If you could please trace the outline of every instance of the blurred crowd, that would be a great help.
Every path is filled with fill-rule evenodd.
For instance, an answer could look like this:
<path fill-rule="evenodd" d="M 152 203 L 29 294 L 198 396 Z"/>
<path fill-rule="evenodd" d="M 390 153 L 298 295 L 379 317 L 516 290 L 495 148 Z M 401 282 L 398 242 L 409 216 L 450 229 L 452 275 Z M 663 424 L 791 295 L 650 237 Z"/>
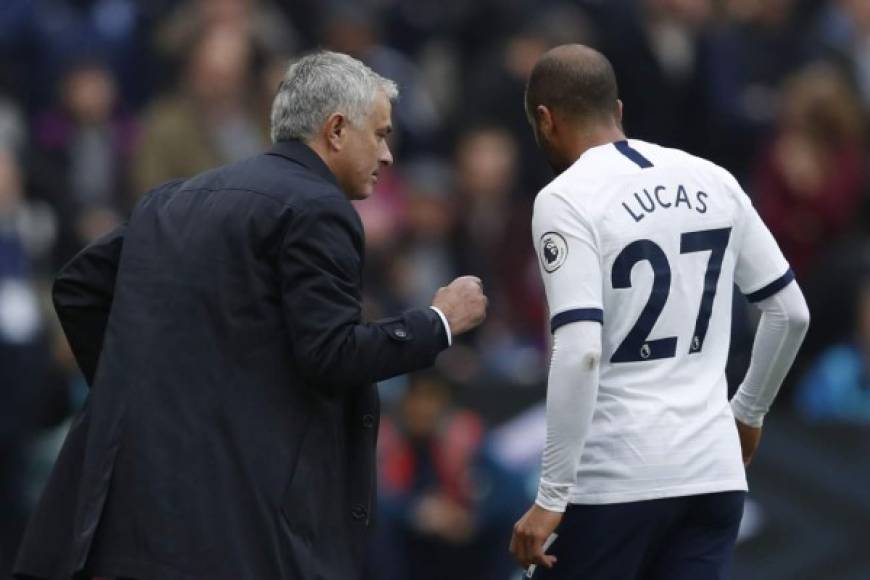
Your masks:
<path fill-rule="evenodd" d="M 547 316 L 530 235 L 530 213 L 534 195 L 552 176 L 537 149 L 523 109 L 523 83 L 540 54 L 554 45 L 577 41 L 597 47 L 611 59 L 618 75 L 627 135 L 706 156 L 736 174 L 781 245 L 810 301 L 814 325 L 780 405 L 813 421 L 870 422 L 870 213 L 868 209 L 868 108 L 870 104 L 870 2 L 862 0 L 356 0 L 3 0 L 0 16 L 0 568 L 7 564 L 54 448 L 52 438 L 88 393 L 55 320 L 48 297 L 53 274 L 82 246 L 122 221 L 139 196 L 161 182 L 247 157 L 268 147 L 268 109 L 289 59 L 320 46 L 353 54 L 400 85 L 401 96 L 394 108 L 396 165 L 381 179 L 375 197 L 357 205 L 367 233 L 365 312 L 370 319 L 429 302 L 437 288 L 458 274 L 480 275 L 492 302 L 487 323 L 442 356 L 435 374 L 391 381 L 383 386 L 386 414 L 382 436 L 382 524 L 372 550 L 374 577 L 407 579 L 409 569 L 432 571 L 432 578 L 503 578 L 511 518 L 531 497 L 523 481 L 493 453 L 488 427 L 543 397 L 548 353 Z M 739 298 L 734 307 L 732 386 L 740 379 L 751 349 L 753 314 Z M 400 537 L 408 549 L 393 550 Z"/>

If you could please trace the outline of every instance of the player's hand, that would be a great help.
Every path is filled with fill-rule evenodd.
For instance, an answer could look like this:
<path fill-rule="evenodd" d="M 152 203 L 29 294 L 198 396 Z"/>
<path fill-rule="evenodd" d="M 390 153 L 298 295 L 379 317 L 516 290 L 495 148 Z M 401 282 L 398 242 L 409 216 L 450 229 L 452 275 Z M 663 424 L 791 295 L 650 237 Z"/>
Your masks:
<path fill-rule="evenodd" d="M 481 280 L 473 276 L 463 276 L 456 279 L 447 286 L 440 288 L 436 294 L 432 305 L 440 309 L 447 319 L 451 332 L 455 336 L 464 333 L 476 327 L 485 319 L 488 300 L 483 291 Z"/>
<path fill-rule="evenodd" d="M 740 441 L 744 466 L 749 466 L 758 447 L 761 437 L 762 429 L 749 426 L 735 419 Z"/>
<path fill-rule="evenodd" d="M 510 545 L 510 552 L 517 561 L 524 569 L 533 564 L 550 568 L 556 563 L 556 556 L 545 554 L 543 546 L 549 536 L 554 532 L 561 521 L 563 513 L 546 510 L 534 504 L 520 520 L 515 524 Z"/>

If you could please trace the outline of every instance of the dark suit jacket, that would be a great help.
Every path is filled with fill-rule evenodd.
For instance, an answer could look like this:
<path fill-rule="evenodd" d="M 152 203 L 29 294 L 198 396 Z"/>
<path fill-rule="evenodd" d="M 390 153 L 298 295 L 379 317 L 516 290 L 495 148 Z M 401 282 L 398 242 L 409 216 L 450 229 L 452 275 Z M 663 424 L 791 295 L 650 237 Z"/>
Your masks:
<path fill-rule="evenodd" d="M 263 155 L 152 190 L 138 203 L 128 223 L 86 248 L 63 269 L 54 286 L 55 307 L 80 366 L 92 387 L 85 409 L 75 419 L 37 511 L 29 524 L 16 567 L 18 575 L 57 579 L 81 574 L 156 579 L 250 579 L 351 580 L 357 578 L 366 528 L 370 526 L 375 491 L 374 450 L 378 423 L 378 400 L 373 382 L 430 365 L 447 342 L 438 314 L 427 308 L 368 324 L 361 322 L 360 291 L 364 238 L 360 220 L 322 160 L 304 144 L 285 141 Z"/>

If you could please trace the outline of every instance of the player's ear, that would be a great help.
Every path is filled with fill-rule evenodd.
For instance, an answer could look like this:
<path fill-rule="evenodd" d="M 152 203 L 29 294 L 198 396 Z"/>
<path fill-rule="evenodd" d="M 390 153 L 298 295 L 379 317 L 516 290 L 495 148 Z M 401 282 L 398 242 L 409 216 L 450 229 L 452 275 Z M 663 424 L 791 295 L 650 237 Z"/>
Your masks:
<path fill-rule="evenodd" d="M 535 115 L 539 130 L 543 133 L 549 134 L 553 132 L 554 122 L 552 111 L 544 105 L 538 105 L 535 109 Z"/>
<path fill-rule="evenodd" d="M 623 118 L 623 102 L 619 99 L 617 99 L 616 104 L 616 119 L 621 126 Z"/>
<path fill-rule="evenodd" d="M 345 138 L 347 134 L 348 124 L 347 118 L 341 113 L 336 112 L 329 116 L 323 126 L 323 135 L 330 149 L 340 152 L 344 145 Z"/>

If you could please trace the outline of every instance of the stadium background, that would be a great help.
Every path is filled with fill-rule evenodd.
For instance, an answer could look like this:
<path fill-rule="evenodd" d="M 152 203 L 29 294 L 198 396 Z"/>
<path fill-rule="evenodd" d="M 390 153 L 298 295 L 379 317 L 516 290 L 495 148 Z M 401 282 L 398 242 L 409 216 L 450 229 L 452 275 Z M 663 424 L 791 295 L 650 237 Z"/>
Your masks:
<path fill-rule="evenodd" d="M 487 323 L 440 358 L 437 371 L 382 384 L 386 420 L 382 432 L 380 525 L 372 546 L 368 578 L 402 580 L 455 578 L 504 580 L 515 573 L 506 553 L 511 524 L 532 499 L 543 436 L 542 413 L 547 349 L 546 314 L 529 232 L 530 202 L 550 174 L 535 146 L 522 109 L 523 82 L 537 58 L 548 46 L 580 41 L 602 49 L 618 70 L 627 134 L 711 158 L 736 174 L 782 245 L 810 302 L 814 320 L 805 347 L 766 426 L 762 449 L 749 475 L 752 489 L 734 570 L 735 579 L 870 579 L 870 237 L 868 233 L 868 106 L 870 102 L 870 0 L 476 0 L 139 0 L 2 0 L 0 12 L 0 569 L 4 576 L 24 521 L 48 472 L 70 418 L 88 394 L 49 305 L 51 275 L 84 244 L 122 220 L 141 193 L 160 182 L 250 155 L 267 146 L 268 107 L 288 58 L 319 46 L 348 52 L 399 83 L 403 94 L 394 109 L 396 166 L 382 178 L 375 197 L 358 205 L 367 231 L 366 312 L 371 318 L 429 302 L 437 287 L 460 273 L 481 275 L 492 303 Z M 733 389 L 746 367 L 755 316 L 737 298 L 729 375 Z"/>

